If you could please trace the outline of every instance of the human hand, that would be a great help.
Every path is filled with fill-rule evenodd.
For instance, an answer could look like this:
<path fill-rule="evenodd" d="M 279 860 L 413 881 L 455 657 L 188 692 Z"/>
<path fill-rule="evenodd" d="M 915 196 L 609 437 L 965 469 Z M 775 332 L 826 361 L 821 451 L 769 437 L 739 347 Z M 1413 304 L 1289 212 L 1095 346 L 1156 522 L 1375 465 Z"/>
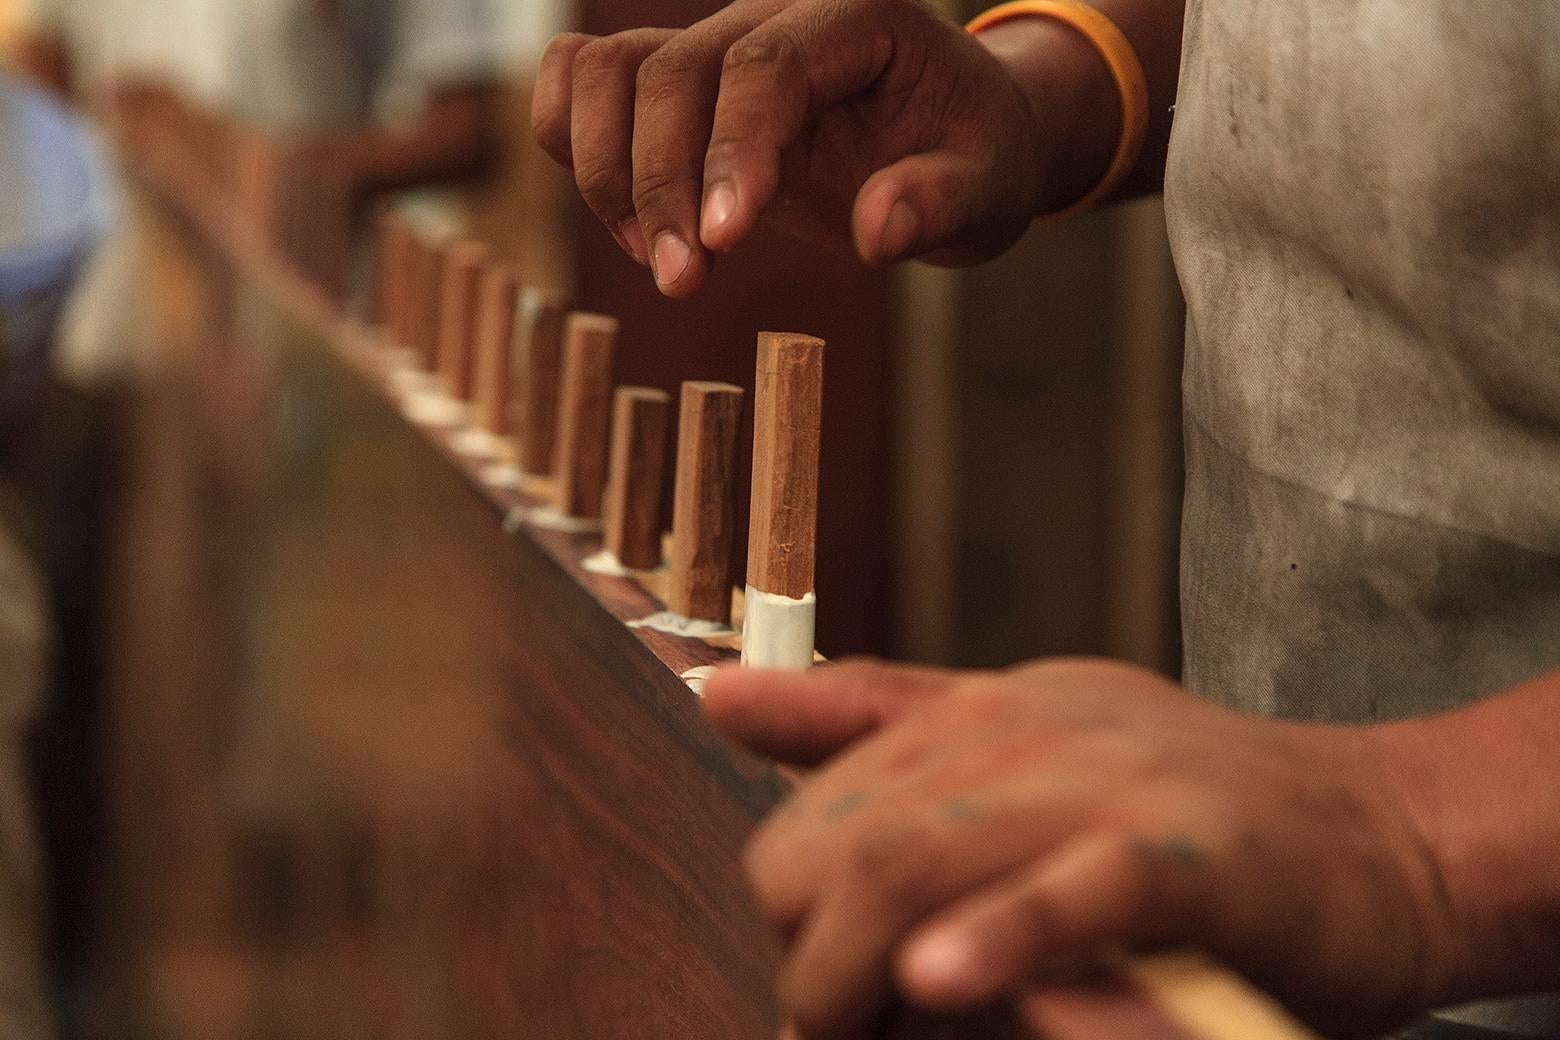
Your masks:
<path fill-rule="evenodd" d="M 1364 1034 L 1423 1012 L 1448 983 L 1454 932 L 1437 866 L 1394 782 L 1379 765 L 1372 731 L 1299 726 L 1239 716 L 1211 706 L 1150 673 L 1116 664 L 1074 660 L 1044 663 L 1001 674 L 930 672 L 856 663 L 795 675 L 734 670 L 718 673 L 705 687 L 711 722 L 735 739 L 788 762 L 827 763 L 754 838 L 747 861 L 761 903 L 787 943 L 781 1002 L 804 1040 L 869 1037 L 896 990 L 912 1004 L 941 1012 L 975 1007 L 1146 948 L 1194 944 L 1236 967 L 1312 1023 L 1336 1034 Z"/>
<path fill-rule="evenodd" d="M 736 248 L 771 204 L 781 199 L 852 241 L 862 259 L 875 264 L 931 254 L 942 262 L 970 262 L 997 254 L 1017 239 L 1037 211 L 1046 168 L 1045 141 L 1025 93 L 988 49 L 918 0 L 739 0 L 686 31 L 643 29 L 600 39 L 574 33 L 554 40 L 544 56 L 535 93 L 533 124 L 544 149 L 573 171 L 584 199 L 632 257 L 651 266 L 662 292 L 679 298 L 698 291 L 714 255 Z"/>

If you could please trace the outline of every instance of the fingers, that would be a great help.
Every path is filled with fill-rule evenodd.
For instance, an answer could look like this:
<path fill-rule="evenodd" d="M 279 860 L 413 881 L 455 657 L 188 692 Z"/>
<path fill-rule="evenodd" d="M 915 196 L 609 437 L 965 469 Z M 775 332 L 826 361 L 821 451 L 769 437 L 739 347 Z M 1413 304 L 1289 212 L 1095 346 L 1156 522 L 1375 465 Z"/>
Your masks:
<path fill-rule="evenodd" d="M 545 50 L 540 63 L 533 95 L 531 120 L 533 132 L 541 146 L 548 155 L 565 168 L 573 168 L 572 131 L 573 71 L 575 58 L 579 51 L 597 38 L 585 34 L 571 33 L 555 37 Z"/>
<path fill-rule="evenodd" d="M 989 175 L 990 166 L 962 153 L 947 150 L 914 155 L 882 170 L 870 177 L 858 197 L 852 219 L 852 231 L 858 253 L 866 263 L 883 265 L 932 252 L 946 240 L 966 230 L 972 221 L 968 201 L 982 196 L 982 180 Z M 993 254 L 1009 243 L 993 246 Z"/>
<path fill-rule="evenodd" d="M 993 831 L 969 841 L 961 825 L 942 825 L 890 828 L 856 845 L 842 864 L 831 872 L 831 883 L 803 927 L 789 957 L 780 987 L 782 1007 L 807 1040 L 875 1035 L 870 1028 L 892 997 L 894 954 L 908 932 L 928 911 L 1004 874 L 1022 861 L 1025 851 Z"/>
<path fill-rule="evenodd" d="M 637 77 L 632 158 L 634 204 L 650 250 L 652 272 L 663 294 L 676 298 L 689 296 L 701 286 L 709 266 L 709 257 L 698 236 L 703 159 L 708 144 L 724 57 L 729 47 L 768 16 L 762 5 L 734 4 L 685 31 L 643 63 Z"/>
<path fill-rule="evenodd" d="M 633 204 L 631 154 L 634 129 L 635 87 L 641 64 L 677 34 L 674 30 L 644 29 L 593 40 L 576 50 L 572 70 L 571 151 L 576 182 L 584 200 L 632 258 L 644 265 L 650 256 Z"/>
<path fill-rule="evenodd" d="M 734 43 L 725 54 L 714 121 L 703 166 L 703 193 L 700 232 L 704 245 L 716 251 L 729 250 L 748 234 L 779 188 L 781 153 L 796 140 L 811 117 L 875 82 L 894 57 L 893 36 L 872 4 L 835 5 L 822 11 L 805 5 L 791 8 Z"/>
<path fill-rule="evenodd" d="M 1158 851 L 1117 835 L 1098 834 L 1081 839 L 1027 872 L 981 892 L 949 908 L 921 928 L 901 949 L 897 975 L 908 1000 L 934 1010 L 956 1010 L 980 1005 L 1044 979 L 1068 975 L 1096 964 L 1130 944 L 1163 935 L 1189 900 L 1193 878 L 1184 871 L 1165 867 Z"/>
<path fill-rule="evenodd" d="M 707 717 L 718 730 L 755 751 L 790 765 L 814 766 L 896 718 L 914 703 L 949 692 L 959 680 L 958 673 L 925 668 L 896 667 L 873 662 L 857 662 L 821 667 L 805 673 L 774 672 L 739 668 L 721 669 L 705 685 L 703 706 Z"/>

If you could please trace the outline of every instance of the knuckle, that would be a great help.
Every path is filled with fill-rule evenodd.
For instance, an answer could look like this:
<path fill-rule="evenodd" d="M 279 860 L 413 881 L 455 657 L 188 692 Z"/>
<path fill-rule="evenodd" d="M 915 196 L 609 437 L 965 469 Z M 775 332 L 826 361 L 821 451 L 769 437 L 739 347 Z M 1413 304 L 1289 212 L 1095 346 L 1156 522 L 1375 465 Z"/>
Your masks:
<path fill-rule="evenodd" d="M 640 65 L 636 79 L 636 85 L 641 95 L 662 96 L 675 92 L 676 88 L 696 72 L 702 64 L 702 57 L 696 49 L 673 42 L 663 46 L 652 54 Z"/>
<path fill-rule="evenodd" d="M 758 73 L 777 75 L 796 69 L 799 65 L 800 49 L 789 32 L 781 31 L 755 32 L 738 41 L 727 50 L 723 62 L 723 72 L 727 75 L 740 75 Z"/>
<path fill-rule="evenodd" d="M 582 196 L 593 205 L 620 206 L 627 209 L 628 177 L 615 163 L 596 161 L 578 161 L 576 167 L 576 184 Z"/>
<path fill-rule="evenodd" d="M 563 33 L 551 39 L 545 48 L 541 59 L 543 64 L 548 65 L 559 60 L 564 56 L 576 52 L 583 46 L 587 45 L 592 38 L 584 34 L 578 33 Z"/>
<path fill-rule="evenodd" d="M 583 46 L 574 57 L 575 78 L 591 80 L 615 71 L 628 65 L 632 59 L 632 44 L 621 36 L 610 36 L 597 39 Z"/>
<path fill-rule="evenodd" d="M 668 205 L 678 192 L 692 183 L 691 172 L 668 163 L 649 163 L 636 167 L 633 177 L 633 198 L 638 209 L 653 211 Z"/>

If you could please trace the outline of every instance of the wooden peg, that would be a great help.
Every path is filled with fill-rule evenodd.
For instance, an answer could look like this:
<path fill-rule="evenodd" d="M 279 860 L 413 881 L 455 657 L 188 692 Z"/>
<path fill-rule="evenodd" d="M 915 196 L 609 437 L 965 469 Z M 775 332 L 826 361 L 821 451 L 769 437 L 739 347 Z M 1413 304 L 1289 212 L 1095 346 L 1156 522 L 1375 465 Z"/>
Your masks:
<path fill-rule="evenodd" d="M 414 345 L 420 367 L 429 372 L 436 372 L 438 363 L 438 342 L 441 326 L 443 288 L 447 249 L 447 243 L 427 238 L 418 238 L 416 248 L 414 299 L 415 314 L 412 321 L 415 337 Z"/>
<path fill-rule="evenodd" d="M 824 342 L 809 336 L 765 333 L 759 337 L 754 406 L 753 479 L 743 647 L 743 662 L 757 667 L 799 669 L 809 668 L 813 660 L 816 604 L 814 590 Z"/>
<path fill-rule="evenodd" d="M 683 617 L 729 625 L 731 617 L 733 536 L 737 450 L 744 391 L 728 384 L 704 382 L 685 383 L 682 389 L 670 569 L 666 602 L 670 611 Z"/>
<path fill-rule="evenodd" d="M 394 212 L 385 212 L 379 222 L 378 262 L 379 322 L 383 329 L 386 341 L 393 347 L 402 348 L 408 345 L 406 320 L 411 270 L 411 236 L 402 218 Z"/>
<path fill-rule="evenodd" d="M 514 338 L 518 288 L 517 272 L 512 265 L 499 263 L 488 266 L 480 291 L 479 314 L 473 396 L 476 408 L 475 422 L 478 428 L 499 437 L 507 437 L 512 431 L 510 412 L 512 343 Z"/>
<path fill-rule="evenodd" d="M 516 337 L 523 337 L 524 346 L 518 367 L 517 422 L 519 465 L 524 472 L 536 475 L 550 474 L 554 471 L 558 407 L 564 339 L 569 303 L 563 293 L 527 288 L 521 300 L 521 324 Z"/>
<path fill-rule="evenodd" d="M 565 517 L 590 520 L 600 518 L 608 457 L 613 385 L 612 367 L 619 322 L 609 317 L 592 314 L 572 314 L 566 322 L 563 373 L 559 394 L 556 449 L 557 510 Z"/>
<path fill-rule="evenodd" d="M 444 269 L 438 340 L 438 371 L 444 391 L 455 400 L 470 401 L 472 393 L 473 356 L 482 278 L 491 253 L 486 246 L 475 241 L 457 241 L 448 248 Z"/>
<path fill-rule="evenodd" d="M 661 512 L 663 497 L 671 396 L 660 390 L 626 386 L 616 391 L 611 451 L 605 500 L 605 547 L 625 567 L 641 570 L 655 569 L 661 565 Z"/>

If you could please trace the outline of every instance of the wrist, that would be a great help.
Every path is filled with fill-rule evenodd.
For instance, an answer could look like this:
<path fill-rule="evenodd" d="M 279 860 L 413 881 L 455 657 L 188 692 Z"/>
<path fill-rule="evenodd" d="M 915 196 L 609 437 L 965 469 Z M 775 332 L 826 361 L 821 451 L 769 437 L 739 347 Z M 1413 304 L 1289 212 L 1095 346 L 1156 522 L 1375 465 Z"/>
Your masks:
<path fill-rule="evenodd" d="M 997 58 L 1028 102 L 1036 145 L 1042 157 L 1033 209 L 1036 215 L 1061 211 L 1085 195 L 1105 177 L 1122 132 L 1122 109 L 1119 89 L 1103 56 L 1083 34 L 1059 21 L 1038 17 L 1015 18 L 981 31 L 976 38 Z"/>
<path fill-rule="evenodd" d="M 1449 921 L 1451 958 L 1437 1002 L 1447 1004 L 1546 990 L 1560 986 L 1555 950 L 1560 948 L 1560 880 L 1553 866 L 1560 843 L 1560 808 L 1552 791 L 1560 780 L 1560 764 L 1553 755 L 1558 733 L 1554 713 L 1560 698 L 1560 675 L 1527 684 L 1508 695 L 1451 714 L 1376 727 L 1372 731 L 1387 780 L 1401 793 L 1437 870 Z"/>

